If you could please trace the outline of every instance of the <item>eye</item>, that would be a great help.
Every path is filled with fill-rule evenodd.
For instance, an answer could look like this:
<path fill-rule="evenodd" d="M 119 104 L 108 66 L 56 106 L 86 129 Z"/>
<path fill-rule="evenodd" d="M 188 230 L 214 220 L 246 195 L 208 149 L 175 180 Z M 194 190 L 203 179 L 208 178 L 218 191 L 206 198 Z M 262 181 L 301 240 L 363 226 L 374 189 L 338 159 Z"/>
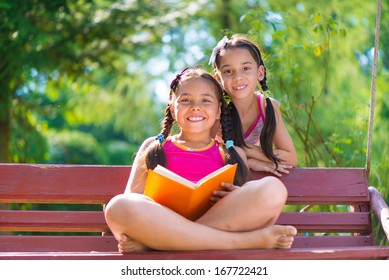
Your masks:
<path fill-rule="evenodd" d="M 248 71 L 252 69 L 250 68 L 252 67 L 247 66 L 243 67 L 244 72 L 245 71 Z"/>
<path fill-rule="evenodd" d="M 181 103 L 186 104 L 190 103 L 190 99 L 188 98 L 181 98 L 181 100 L 180 98 L 178 102 Z"/>
<path fill-rule="evenodd" d="M 226 75 L 230 74 L 233 72 L 229 69 L 227 69 L 223 71 L 223 74 Z"/>

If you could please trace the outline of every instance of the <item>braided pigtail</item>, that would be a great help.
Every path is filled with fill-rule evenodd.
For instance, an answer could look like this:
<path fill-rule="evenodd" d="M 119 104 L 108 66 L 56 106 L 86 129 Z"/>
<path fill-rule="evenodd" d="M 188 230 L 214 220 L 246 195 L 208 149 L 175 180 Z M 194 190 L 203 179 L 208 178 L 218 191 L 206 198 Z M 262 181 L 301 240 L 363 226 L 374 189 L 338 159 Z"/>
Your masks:
<path fill-rule="evenodd" d="M 249 178 L 249 169 L 235 149 L 234 144 L 234 135 L 232 127 L 231 115 L 230 111 L 227 107 L 226 101 L 222 97 L 221 113 L 222 115 L 221 119 L 222 131 L 222 137 L 224 141 L 226 149 L 225 153 L 226 155 L 226 163 L 234 164 L 236 163 L 238 164 L 237 168 L 237 172 L 235 177 L 234 184 L 240 186 L 247 182 Z M 243 139 L 243 135 L 239 136 Z M 241 132 L 241 130 L 235 129 Z"/>
<path fill-rule="evenodd" d="M 146 157 L 146 164 L 148 169 L 154 169 L 158 164 L 166 167 L 166 159 L 165 154 L 163 150 L 163 144 L 165 140 L 169 135 L 173 125 L 174 120 L 171 113 L 169 104 L 166 106 L 165 112 L 165 116 L 162 122 L 162 128 L 161 133 L 157 135 L 155 139 L 155 143 L 151 144 L 147 152 Z"/>
<path fill-rule="evenodd" d="M 242 148 L 247 147 L 247 146 L 244 140 L 243 133 L 242 135 L 243 130 L 241 122 L 238 111 L 235 106 L 231 101 L 227 106 L 227 110 L 229 111 L 231 123 L 231 127 L 233 127 L 232 132 L 232 138 L 234 141 L 235 145 Z M 227 95 L 227 93 L 224 94 Z"/>
<path fill-rule="evenodd" d="M 266 82 L 266 71 L 260 50 L 253 41 L 252 41 L 245 36 L 239 34 L 235 34 L 229 40 L 226 36 L 220 41 L 214 49 L 210 59 L 210 62 L 217 71 L 219 69 L 221 60 L 221 53 L 226 50 L 230 49 L 241 48 L 248 50 L 257 63 L 258 67 L 263 66 L 265 71 L 263 80 L 259 81 L 262 91 L 263 92 L 269 91 Z M 273 153 L 273 142 L 276 126 L 276 120 L 273 106 L 269 97 L 266 97 L 266 109 L 264 125 L 260 137 L 260 145 L 265 155 L 278 166 L 280 159 Z M 232 118 L 232 123 L 237 127 L 239 115 L 231 102 L 229 106 L 231 110 Z M 235 132 L 234 137 L 236 144 L 242 147 L 239 139 L 238 131 Z"/>
<path fill-rule="evenodd" d="M 276 119 L 273 105 L 270 98 L 265 95 L 265 119 L 263 128 L 260 137 L 260 144 L 263 151 L 266 156 L 275 163 L 277 169 L 279 162 L 280 164 L 280 159 L 274 154 L 273 149 L 273 141 L 276 128 Z M 262 92 L 267 92 L 268 88 L 266 82 L 267 78 L 266 77 L 266 70 L 264 66 L 264 78 L 259 82 L 262 90 Z"/>

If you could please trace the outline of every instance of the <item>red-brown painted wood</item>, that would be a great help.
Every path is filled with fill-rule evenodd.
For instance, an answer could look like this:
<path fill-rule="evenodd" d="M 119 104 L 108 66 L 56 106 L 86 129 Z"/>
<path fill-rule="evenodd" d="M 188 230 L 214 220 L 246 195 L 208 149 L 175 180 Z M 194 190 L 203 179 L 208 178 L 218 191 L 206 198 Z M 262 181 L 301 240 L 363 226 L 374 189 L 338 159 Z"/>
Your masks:
<path fill-rule="evenodd" d="M 92 252 L 88 253 L 82 252 L 18 252 L 0 253 L 0 260 L 27 260 L 31 259 L 40 260 L 46 260 L 50 259 L 57 260 L 356 260 L 379 259 L 384 260 L 388 259 L 389 253 L 389 246 L 368 246 L 364 247 L 342 247 L 316 248 L 302 249 L 302 248 L 286 250 L 231 250 L 209 251 L 171 252 L 142 252 L 121 254 L 116 252 L 104 252 L 98 253 Z"/>
<path fill-rule="evenodd" d="M 117 242 L 113 236 L 0 236 L 0 243 L 1 245 L 0 256 L 2 252 L 89 252 L 93 251 L 100 252 L 117 252 Z M 316 248 L 339 247 L 374 246 L 374 244 L 372 236 L 353 236 L 296 236 L 293 244 L 293 248 Z"/>
<path fill-rule="evenodd" d="M 95 211 L 18 211 L 4 210 L 0 212 L 0 230 L 5 231 L 60 232 L 105 232 L 109 231 L 104 218 L 103 212 Z M 303 213 L 297 212 L 286 212 L 281 214 L 276 223 L 286 225 L 292 225 L 297 227 L 299 231 L 320 232 L 348 232 L 369 233 L 371 230 L 370 213 L 360 212 L 348 213 L 350 212 L 307 212 Z"/>
<path fill-rule="evenodd" d="M 87 232 L 108 232 L 102 211 L 65 211 L 37 210 L 31 211 L 9 210 L 0 210 L 0 255 L 0 259 L 384 259 L 389 257 L 389 246 L 375 246 L 370 215 L 371 210 L 378 218 L 387 234 L 388 228 L 388 206 L 378 191 L 371 187 L 369 190 L 364 168 L 295 168 L 289 174 L 281 177 L 288 190 L 287 204 L 310 205 L 320 204 L 329 205 L 352 205 L 356 212 L 283 212 L 276 223 L 295 225 L 299 231 L 291 250 L 245 250 L 223 251 L 169 252 L 154 252 L 134 253 L 121 255 L 117 251 L 117 243 L 113 236 L 80 236 L 76 234 Z M 0 203 L 96 204 L 101 205 L 106 203 L 115 195 L 123 192 L 131 170 L 131 166 L 54 165 L 19 164 L 0 164 Z M 48 235 L 31 236 L 27 235 L 15 236 L 10 235 L 13 231 L 39 234 L 46 231 Z M 252 172 L 252 179 L 259 179 L 270 174 L 261 172 Z M 53 236 L 50 232 L 73 234 L 64 236 Z M 303 236 L 307 234 L 314 236 Z"/>
<path fill-rule="evenodd" d="M 0 203 L 16 202 L 25 203 L 44 203 L 89 204 L 103 204 L 107 202 L 115 195 L 123 192 L 125 188 L 131 168 L 129 166 L 65 165 L 13 164 L 1 164 L 0 169 Z"/>

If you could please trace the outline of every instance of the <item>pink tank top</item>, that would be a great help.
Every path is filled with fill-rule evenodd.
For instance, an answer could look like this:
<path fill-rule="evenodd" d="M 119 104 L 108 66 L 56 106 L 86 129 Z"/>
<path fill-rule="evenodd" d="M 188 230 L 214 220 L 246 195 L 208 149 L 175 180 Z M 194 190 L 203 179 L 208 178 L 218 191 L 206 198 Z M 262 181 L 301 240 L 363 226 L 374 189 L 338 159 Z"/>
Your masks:
<path fill-rule="evenodd" d="M 252 144 L 259 146 L 260 140 L 260 135 L 263 128 L 265 118 L 264 113 L 262 109 L 262 94 L 257 94 L 257 102 L 259 110 L 259 113 L 256 120 L 253 124 L 244 135 L 244 137 L 245 143 Z"/>
<path fill-rule="evenodd" d="M 223 149 L 219 145 L 218 141 L 214 140 L 208 146 L 198 150 L 192 150 L 172 142 L 169 136 L 163 147 L 166 157 L 166 168 L 191 181 L 195 183 L 208 174 L 224 166 L 225 165 Z"/>

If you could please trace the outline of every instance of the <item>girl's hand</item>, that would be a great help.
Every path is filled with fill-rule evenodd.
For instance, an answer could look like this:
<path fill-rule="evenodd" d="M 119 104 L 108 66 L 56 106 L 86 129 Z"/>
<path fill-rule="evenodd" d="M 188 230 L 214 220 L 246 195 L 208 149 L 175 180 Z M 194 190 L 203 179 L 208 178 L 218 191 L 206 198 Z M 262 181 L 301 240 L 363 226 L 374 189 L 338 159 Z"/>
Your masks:
<path fill-rule="evenodd" d="M 239 188 L 239 187 L 229 183 L 222 183 L 221 187 L 222 185 L 223 190 L 218 191 L 214 191 L 212 196 L 211 198 L 212 204 L 214 204 L 227 195 L 231 192 Z"/>
<path fill-rule="evenodd" d="M 254 171 L 263 171 L 267 172 L 272 173 L 277 176 L 280 177 L 282 176 L 282 173 L 286 174 L 290 174 L 288 169 L 290 169 L 294 167 L 290 165 L 279 164 L 277 168 L 275 164 L 270 162 L 266 162 L 250 158 L 248 161 L 250 169 Z"/>

